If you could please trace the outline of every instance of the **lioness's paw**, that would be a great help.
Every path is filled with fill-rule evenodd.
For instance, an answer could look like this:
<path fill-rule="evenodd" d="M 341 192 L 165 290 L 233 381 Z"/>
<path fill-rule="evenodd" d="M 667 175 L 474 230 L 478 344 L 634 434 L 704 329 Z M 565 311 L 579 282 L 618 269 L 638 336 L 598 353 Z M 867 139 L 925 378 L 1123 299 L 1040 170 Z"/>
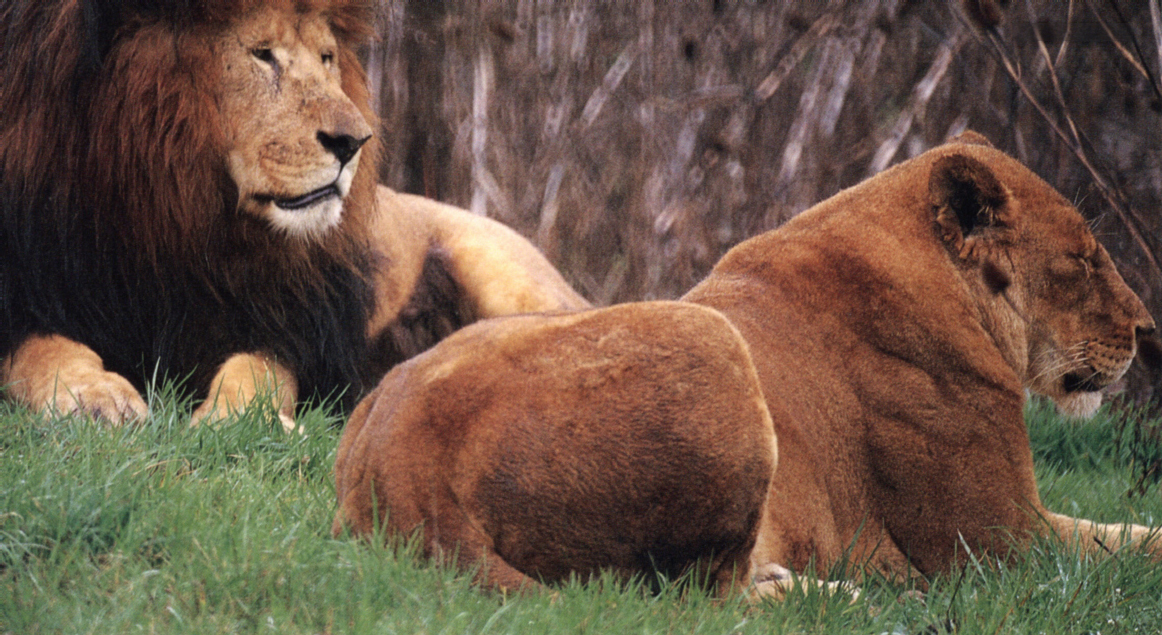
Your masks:
<path fill-rule="evenodd" d="M 756 583 L 761 582 L 773 582 L 790 583 L 792 580 L 792 572 L 788 569 L 775 563 L 768 563 L 756 567 L 753 573 L 752 577 Z"/>
<path fill-rule="evenodd" d="M 853 583 L 845 581 L 839 582 L 829 582 L 803 577 L 796 578 L 789 569 L 774 563 L 768 563 L 763 565 L 756 567 L 752 576 L 752 586 L 748 595 L 753 599 L 766 599 L 783 600 L 788 592 L 798 585 L 805 589 L 809 586 L 814 586 L 825 590 L 830 594 L 842 593 L 850 596 L 853 603 L 860 597 L 860 591 Z"/>

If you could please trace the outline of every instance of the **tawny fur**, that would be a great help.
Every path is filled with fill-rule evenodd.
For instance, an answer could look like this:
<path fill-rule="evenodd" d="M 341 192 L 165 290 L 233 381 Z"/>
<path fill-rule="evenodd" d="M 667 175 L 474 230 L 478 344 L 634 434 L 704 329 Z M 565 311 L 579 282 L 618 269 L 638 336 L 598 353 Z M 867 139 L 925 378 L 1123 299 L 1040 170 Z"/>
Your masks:
<path fill-rule="evenodd" d="M 1119 378 L 1134 358 L 1136 337 L 1153 329 L 1153 321 L 1073 206 L 1041 179 L 972 132 L 880 174 L 809 209 L 783 227 L 735 246 L 684 300 L 718 309 L 737 327 L 749 345 L 775 425 L 781 456 L 754 560 L 781 563 L 801 571 L 811 563 L 825 571 L 852 548 L 850 563 L 898 576 L 944 572 L 965 558 L 965 546 L 979 556 L 1007 556 L 1024 549 L 1033 534 L 1055 534 L 1088 553 L 1146 539 L 1149 529 L 1140 526 L 1100 525 L 1050 512 L 1040 502 L 1023 414 L 1026 390 L 1048 396 L 1069 413 L 1089 415 L 1101 401 L 1099 390 Z M 1162 555 L 1162 542 L 1152 541 L 1148 549 Z"/>
<path fill-rule="evenodd" d="M 701 453 L 714 460 L 674 460 L 666 473 L 671 499 L 701 504 L 706 496 L 762 507 L 723 479 L 768 442 L 740 446 L 739 430 L 759 430 L 749 396 L 761 391 L 778 442 L 778 468 L 770 485 L 748 569 L 758 577 L 757 595 L 779 595 L 791 583 L 785 567 L 823 571 L 846 559 L 854 576 L 870 570 L 901 578 L 947 572 L 967 556 L 1009 558 L 1022 552 L 1034 535 L 1056 535 L 1087 553 L 1116 550 L 1128 541 L 1162 555 L 1162 546 L 1145 526 L 1099 524 L 1050 512 L 1040 503 L 1023 415 L 1026 389 L 1049 397 L 1070 414 L 1089 415 L 1135 357 L 1137 340 L 1155 325 L 1076 210 L 1049 185 L 971 131 L 809 209 L 783 227 L 739 244 L 684 301 L 715 309 L 738 330 L 724 328 L 680 303 L 629 305 L 575 316 L 498 321 L 468 330 L 397 370 L 357 410 L 340 444 L 336 473 L 340 507 L 334 527 L 370 533 L 376 512 L 396 534 L 422 529 L 428 554 L 460 551 L 462 564 L 481 565 L 487 584 L 511 589 L 592 569 L 596 562 L 627 570 L 609 549 L 629 526 L 634 537 L 669 535 L 676 523 L 709 522 L 697 514 L 651 515 L 649 507 L 625 507 L 655 475 L 652 462 L 682 453 Z M 629 421 L 664 422 L 664 430 L 705 430 L 655 447 L 634 442 L 582 444 L 562 433 L 579 423 L 612 441 L 627 433 Z M 574 504 L 601 511 L 601 522 L 571 521 Z M 666 400 L 678 387 L 688 387 L 683 399 Z M 756 374 L 738 358 L 748 349 Z"/>
<path fill-rule="evenodd" d="M 373 4 L 360 0 L 189 0 L 109 2 L 105 0 L 14 0 L 0 9 L 0 39 L 14 55 L 0 70 L 0 371 L 10 396 L 38 410 L 85 411 L 117 423 L 148 411 L 140 392 L 152 379 L 177 379 L 203 402 L 193 419 L 216 419 L 266 394 L 287 424 L 300 398 L 343 396 L 349 404 L 391 364 L 417 353 L 449 329 L 432 329 L 423 337 L 380 337 L 408 312 L 408 329 L 439 323 L 454 328 L 475 318 L 523 311 L 587 306 L 528 242 L 495 222 L 377 186 L 377 124 L 355 51 L 369 35 Z M 410 299 L 429 296 L 429 278 L 447 279 L 447 301 L 433 306 L 462 308 L 461 315 L 435 315 Z"/>
<path fill-rule="evenodd" d="M 339 508 L 332 531 L 372 534 L 377 517 L 392 536 L 421 532 L 424 553 L 477 571 L 478 579 L 492 589 L 521 590 L 578 576 L 583 580 L 603 569 L 623 575 L 662 573 L 673 578 L 697 566 L 692 575 L 712 581 L 722 593 L 749 586 L 749 559 L 777 452 L 771 424 L 744 342 L 720 314 L 688 304 L 658 302 L 625 305 L 567 315 L 515 317 L 482 322 L 461 330 L 427 352 L 395 368 L 356 409 L 340 441 L 335 468 Z"/>

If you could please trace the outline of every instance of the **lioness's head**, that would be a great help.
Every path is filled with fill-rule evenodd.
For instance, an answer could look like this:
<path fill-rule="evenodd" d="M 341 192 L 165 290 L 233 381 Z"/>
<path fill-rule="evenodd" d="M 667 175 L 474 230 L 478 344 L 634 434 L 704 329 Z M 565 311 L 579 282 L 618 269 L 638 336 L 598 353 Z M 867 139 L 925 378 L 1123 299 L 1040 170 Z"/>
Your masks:
<path fill-rule="evenodd" d="M 342 51 L 325 14 L 269 3 L 229 22 L 212 44 L 221 75 L 217 97 L 224 127 L 229 172 L 238 189 L 238 204 L 241 211 L 260 217 L 288 235 L 312 240 L 339 224 L 364 145 L 374 132 L 366 119 L 344 91 L 339 57 Z"/>
<path fill-rule="evenodd" d="M 981 136 L 970 133 L 958 143 L 949 144 L 933 164 L 928 187 L 936 217 L 935 230 L 963 271 L 978 278 L 982 301 L 982 310 L 993 335 L 1015 344 L 1013 361 L 1028 390 L 1050 397 L 1064 413 L 1088 417 L 1101 405 L 1101 391 L 1122 376 L 1136 355 L 1138 338 L 1153 331 L 1154 323 L 1140 299 L 1124 282 L 1105 249 L 1096 241 L 1082 216 L 1065 198 L 1020 163 L 992 147 Z"/>

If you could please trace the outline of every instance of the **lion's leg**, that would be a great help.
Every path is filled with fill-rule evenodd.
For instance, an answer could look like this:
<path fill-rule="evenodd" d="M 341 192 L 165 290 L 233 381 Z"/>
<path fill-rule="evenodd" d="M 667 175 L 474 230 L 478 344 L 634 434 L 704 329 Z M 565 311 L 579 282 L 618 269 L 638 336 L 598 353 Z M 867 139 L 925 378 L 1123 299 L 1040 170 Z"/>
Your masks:
<path fill-rule="evenodd" d="M 482 588 L 507 594 L 538 591 L 546 588 L 543 584 L 515 568 L 496 552 L 491 539 L 480 532 L 478 523 L 470 518 L 458 507 L 453 510 L 444 506 L 449 502 L 445 500 L 442 506 L 447 513 L 442 515 L 438 512 L 425 521 L 424 528 L 426 545 L 425 550 L 427 556 L 442 566 L 454 565 L 462 571 L 474 571 L 473 581 Z"/>
<path fill-rule="evenodd" d="M 447 251 L 451 260 L 452 275 L 463 288 L 479 318 L 485 318 L 532 312 L 587 309 L 592 305 L 576 292 L 537 248 L 517 232 L 497 221 L 427 199 L 399 194 L 400 201 L 408 201 L 416 213 L 422 214 L 431 236 L 432 244 Z"/>
<path fill-rule="evenodd" d="M 89 347 L 59 335 L 35 335 L 26 340 L 0 365 L 0 384 L 5 385 L 11 398 L 34 409 L 53 411 L 64 414 L 85 413 L 117 425 L 148 416 L 148 407 L 141 395 L 125 377 L 105 370 L 101 357 Z"/>
<path fill-rule="evenodd" d="M 1098 554 L 1116 551 L 1128 544 L 1135 547 L 1143 546 L 1156 558 L 1162 559 L 1162 528 L 1155 528 L 1134 524 L 1104 524 L 1084 519 L 1079 519 L 1060 514 L 1048 512 L 1045 517 L 1053 531 L 1068 545 L 1078 547 L 1087 554 Z"/>
<path fill-rule="evenodd" d="M 294 419 L 294 409 L 297 398 L 297 383 L 293 374 L 290 370 L 263 354 L 245 353 L 232 355 L 219 369 L 212 381 L 207 398 L 193 413 L 191 425 L 217 422 L 230 414 L 246 410 L 259 399 L 267 399 L 278 416 L 283 427 L 289 432 L 297 429 Z"/>

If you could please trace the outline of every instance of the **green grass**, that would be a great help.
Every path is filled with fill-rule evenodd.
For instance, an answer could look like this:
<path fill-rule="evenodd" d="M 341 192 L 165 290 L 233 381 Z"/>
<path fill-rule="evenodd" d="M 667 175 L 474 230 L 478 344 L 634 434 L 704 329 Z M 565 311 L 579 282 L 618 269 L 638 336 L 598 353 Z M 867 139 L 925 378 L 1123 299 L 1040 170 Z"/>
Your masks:
<path fill-rule="evenodd" d="M 781 604 L 747 605 L 737 600 L 717 601 L 683 584 L 667 585 L 658 593 L 608 579 L 562 587 L 557 596 L 506 598 L 476 590 L 463 574 L 418 560 L 409 545 L 377 546 L 353 539 L 332 539 L 329 530 L 335 505 L 331 470 L 338 433 L 334 419 L 321 409 L 303 415 L 305 436 L 285 436 L 270 413 L 255 413 L 217 428 L 187 428 L 188 410 L 164 397 L 154 399 L 154 416 L 138 428 L 114 430 L 80 419 L 46 419 L 0 402 L 0 634 L 69 633 L 679 633 L 990 633 L 1158 633 L 1162 628 L 1162 567 L 1131 551 L 1090 561 L 1053 542 L 1038 543 L 1029 557 L 1007 567 L 987 560 L 937 579 L 923 600 L 903 593 L 906 589 L 877 579 L 863 581 L 860 601 L 808 592 Z M 1151 479 L 1138 480 L 1153 451 L 1143 425 L 1106 414 L 1089 423 L 1061 422 L 1044 406 L 1032 405 L 1028 416 L 1044 499 L 1053 509 L 1106 521 L 1162 522 L 1162 497 Z"/>

